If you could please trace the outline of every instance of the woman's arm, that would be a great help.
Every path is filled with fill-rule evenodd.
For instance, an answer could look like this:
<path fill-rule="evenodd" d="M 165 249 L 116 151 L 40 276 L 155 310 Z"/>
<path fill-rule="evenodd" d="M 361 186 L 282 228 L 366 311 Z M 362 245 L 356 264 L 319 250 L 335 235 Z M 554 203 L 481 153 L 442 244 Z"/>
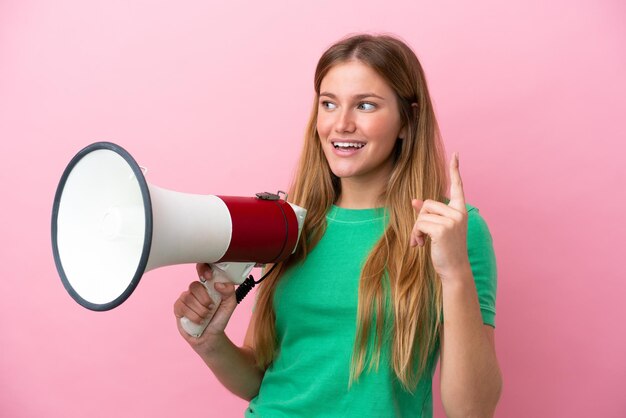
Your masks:
<path fill-rule="evenodd" d="M 502 379 L 495 351 L 494 328 L 483 324 L 475 284 L 469 264 L 467 271 L 459 273 L 459 277 L 442 283 L 443 297 L 443 314 L 444 320 L 441 338 L 440 368 L 441 396 L 444 408 L 448 417 L 492 417 L 502 389 Z"/>
<path fill-rule="evenodd" d="M 468 254 L 468 214 L 459 167 L 458 153 L 455 153 L 450 162 L 450 199 L 447 205 L 437 201 L 428 200 L 424 201 L 414 200 L 412 205 L 419 212 L 411 238 L 411 246 L 424 246 L 427 236 L 431 238 L 430 252 L 434 268 L 441 280 L 443 305 L 443 323 L 440 358 L 441 372 L 441 397 L 448 417 L 492 417 L 502 388 L 502 380 L 495 352 L 493 328 L 483 323 L 475 282 Z M 471 243 L 475 244 L 476 237 L 470 237 Z"/>
<path fill-rule="evenodd" d="M 181 335 L 203 360 L 222 384 L 234 394 L 249 401 L 258 394 L 264 371 L 256 366 L 253 344 L 253 334 L 255 317 L 253 313 L 242 347 L 236 346 L 228 337 L 224 331 L 229 319 L 237 305 L 235 295 L 234 285 L 216 283 L 215 288 L 222 296 L 222 300 L 205 331 L 199 338 L 191 336 L 182 328 L 179 318 L 185 316 L 193 322 L 199 323 L 215 309 L 204 287 L 199 282 L 195 282 L 190 285 L 190 289 L 182 294 L 174 305 L 174 312 L 177 318 L 177 325 Z M 211 269 L 206 265 L 198 264 L 198 274 L 204 276 L 207 280 L 211 280 Z"/>

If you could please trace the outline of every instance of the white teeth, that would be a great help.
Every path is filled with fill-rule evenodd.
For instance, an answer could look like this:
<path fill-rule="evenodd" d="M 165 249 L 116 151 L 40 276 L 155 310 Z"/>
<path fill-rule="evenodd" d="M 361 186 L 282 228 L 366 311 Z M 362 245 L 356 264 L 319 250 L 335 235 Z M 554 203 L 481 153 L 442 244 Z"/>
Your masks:
<path fill-rule="evenodd" d="M 335 148 L 354 148 L 358 149 L 362 148 L 365 144 L 361 143 L 341 142 L 334 142 L 333 144 Z"/>

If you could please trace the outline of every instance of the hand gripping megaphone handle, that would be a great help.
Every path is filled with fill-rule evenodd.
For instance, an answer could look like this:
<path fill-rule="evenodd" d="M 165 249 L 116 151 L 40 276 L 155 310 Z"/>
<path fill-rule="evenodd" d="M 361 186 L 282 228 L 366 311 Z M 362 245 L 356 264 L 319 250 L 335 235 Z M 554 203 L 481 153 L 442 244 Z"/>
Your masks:
<path fill-rule="evenodd" d="M 219 263 L 211 265 L 212 273 L 212 280 L 205 280 L 201 279 L 201 282 L 206 289 L 215 306 L 212 313 L 201 323 L 197 324 L 185 317 L 180 318 L 182 328 L 190 335 L 199 338 L 207 327 L 222 300 L 221 295 L 214 287 L 214 283 L 233 283 L 240 284 L 247 276 L 256 263 Z"/>
<path fill-rule="evenodd" d="M 194 323 L 186 317 L 182 317 L 180 320 L 183 328 L 188 334 L 197 338 L 200 337 L 208 325 L 212 318 L 214 313 L 221 302 L 221 294 L 215 290 L 214 285 L 216 283 L 230 283 L 231 281 L 226 277 L 224 275 L 216 274 L 217 269 L 213 269 L 213 278 L 209 280 L 200 281 L 206 289 L 211 299 L 216 307 L 213 311 L 202 323 L 198 324 Z"/>

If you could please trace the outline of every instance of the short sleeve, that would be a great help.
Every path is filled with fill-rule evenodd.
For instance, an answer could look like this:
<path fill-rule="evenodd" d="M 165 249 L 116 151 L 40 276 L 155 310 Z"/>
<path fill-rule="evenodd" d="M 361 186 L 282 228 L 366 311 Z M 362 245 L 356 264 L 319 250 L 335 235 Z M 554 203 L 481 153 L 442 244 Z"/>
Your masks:
<path fill-rule="evenodd" d="M 468 213 L 468 221 L 467 242 L 468 256 L 476 286 L 483 322 L 485 324 L 495 327 L 495 311 L 497 284 L 497 269 L 492 237 L 485 221 L 477 208 L 467 205 Z"/>

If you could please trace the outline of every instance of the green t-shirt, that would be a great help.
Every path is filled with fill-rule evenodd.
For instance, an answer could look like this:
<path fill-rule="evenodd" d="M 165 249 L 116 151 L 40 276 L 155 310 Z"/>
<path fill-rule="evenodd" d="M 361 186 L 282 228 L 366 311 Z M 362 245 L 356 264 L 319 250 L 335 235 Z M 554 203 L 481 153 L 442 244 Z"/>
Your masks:
<path fill-rule="evenodd" d="M 402 388 L 389 365 L 389 346 L 383 345 L 381 352 L 381 362 L 377 371 L 364 371 L 357 382 L 348 387 L 351 359 L 355 336 L 359 278 L 365 259 L 375 244 L 381 237 L 387 224 L 384 209 L 345 209 L 333 206 L 327 215 L 327 229 L 321 240 L 304 261 L 285 273 L 278 284 L 274 297 L 278 351 L 274 361 L 266 371 L 258 394 L 250 403 L 245 417 L 342 417 L 432 417 L 432 380 L 438 353 L 431 356 L 429 369 L 412 394 Z M 495 326 L 496 265 L 491 236 L 483 219 L 476 208 L 468 205 L 468 254 L 476 284 L 484 323 Z"/>

